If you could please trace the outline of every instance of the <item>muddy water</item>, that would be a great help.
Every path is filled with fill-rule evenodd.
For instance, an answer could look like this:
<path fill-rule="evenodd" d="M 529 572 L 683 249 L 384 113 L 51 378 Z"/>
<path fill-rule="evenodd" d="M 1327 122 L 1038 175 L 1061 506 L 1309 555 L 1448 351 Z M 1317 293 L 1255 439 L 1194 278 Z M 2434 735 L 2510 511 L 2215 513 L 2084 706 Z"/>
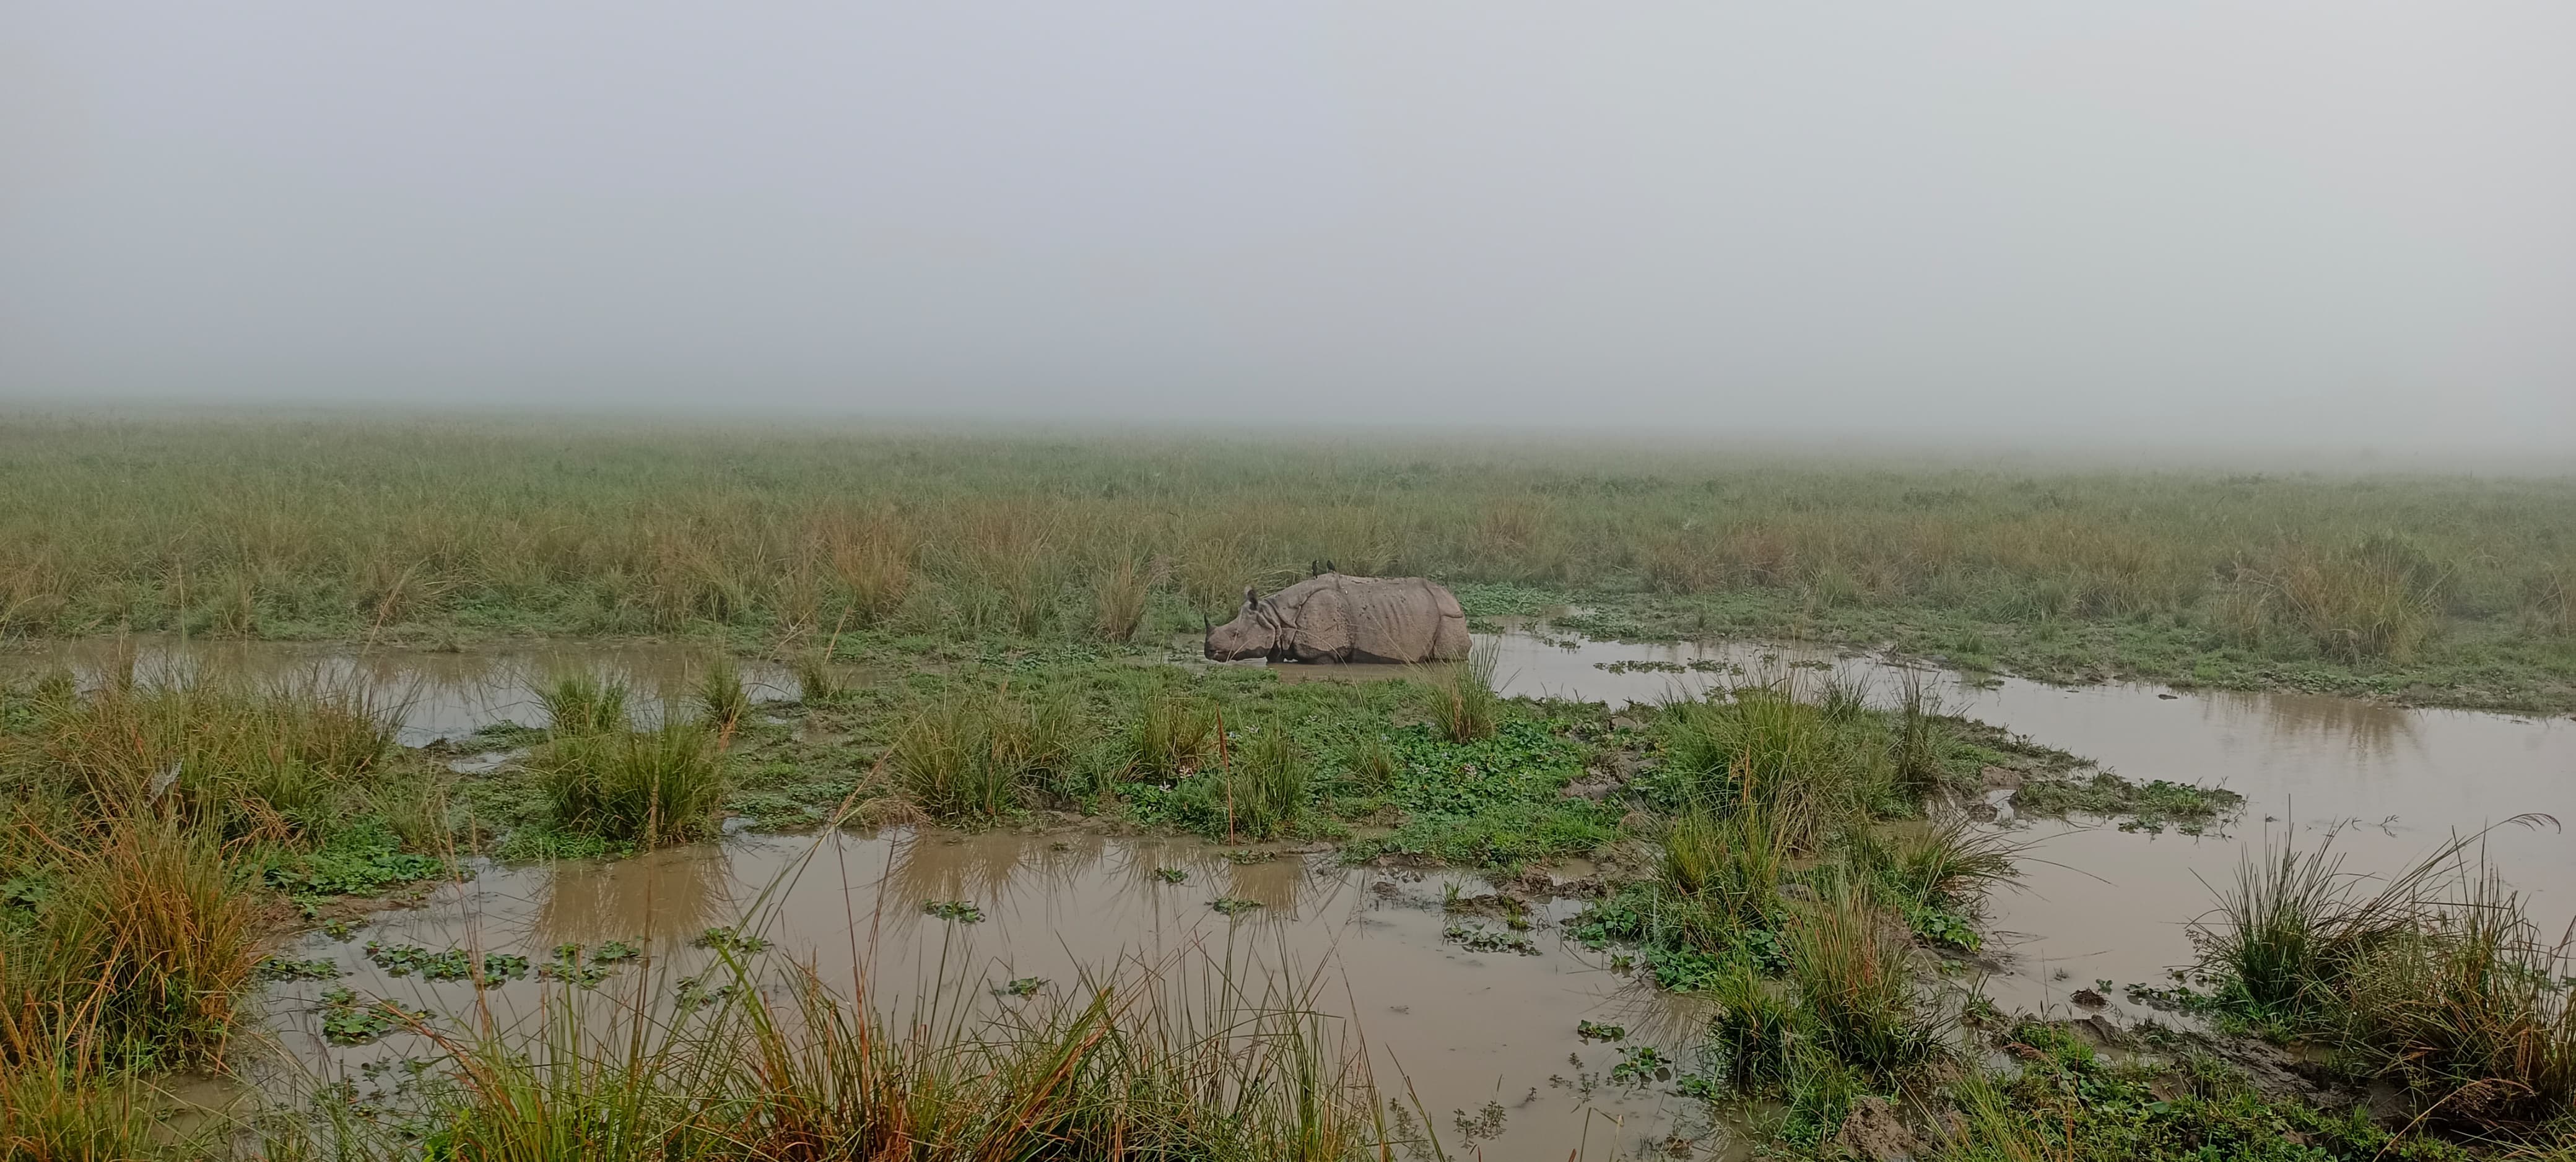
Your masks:
<path fill-rule="evenodd" d="M 462 735 L 505 720 L 531 726 L 546 726 L 546 714 L 536 698 L 536 689 L 567 673 L 587 673 L 629 685 L 631 712 L 649 724 L 662 705 L 686 701 L 712 655 L 710 649 L 668 644 L 551 644 L 537 648 L 439 652 L 389 650 L 352 653 L 344 647 L 304 647 L 288 642 L 181 642 L 163 637 L 125 641 L 93 640 L 53 644 L 42 650 L 0 655 L 0 678 L 60 665 L 87 689 L 128 668 L 141 682 L 221 673 L 263 683 L 317 681 L 334 686 L 359 688 L 402 710 L 402 741 L 411 745 Z M 755 701 L 794 698 L 798 685 L 784 666 L 756 660 L 739 660 L 744 685 Z"/>
<path fill-rule="evenodd" d="M 1408 882 L 1289 859 L 1239 868 L 1194 845 L 1076 839 L 1066 852 L 1015 838 L 837 838 L 785 895 L 781 947 L 847 970 L 853 912 L 877 935 L 880 982 L 1039 975 L 1060 981 L 1122 955 L 1201 946 L 1322 968 L 1379 1053 L 1382 1079 L 1400 1064 L 1440 1120 L 1499 1101 L 1510 1129 L 1486 1156 L 1562 1158 L 1589 1130 L 1593 1157 L 1609 1133 L 1631 1148 L 1664 1130 L 1665 1099 L 1551 1085 L 1608 1070 L 1616 1055 L 1573 1037 L 1581 1018 L 1663 1030 L 1667 1049 L 1687 1042 L 1677 1007 L 1638 996 L 1542 929 L 1539 957 L 1467 953 L 1441 941 L 1437 881 Z M 2246 855 L 2283 836 L 2309 847 L 2330 837 L 2353 871 L 2386 874 L 2404 868 L 2449 836 L 2536 811 L 2576 825 L 2576 722 L 2388 706 L 2307 695 L 2176 691 L 2134 684 L 2075 688 L 1930 675 L 1947 707 L 2086 757 L 2125 777 L 2219 784 L 2248 797 L 2244 817 L 2210 836 L 2128 833 L 2088 823 L 2035 822 L 2013 832 L 2032 846 L 2023 884 L 1996 897 L 1990 915 L 2004 967 L 1985 987 L 2006 1008 L 2051 1008 L 2096 979 L 2155 983 L 2193 956 L 2187 930 Z M 695 973 L 686 936 L 736 914 L 801 851 L 800 841 L 748 838 L 621 863 L 490 870 L 421 911 L 394 914 L 360 937 L 437 947 L 471 940 L 541 960 L 556 942 L 654 937 L 658 972 Z M 643 701 L 683 692 L 702 655 L 680 646 L 352 656 L 270 645 L 231 646 L 186 656 L 145 646 L 137 667 L 223 665 L 258 674 L 370 682 L 408 695 L 411 740 L 462 733 L 501 718 L 539 724 L 533 685 L 572 666 L 627 676 Z M 1893 697 L 1898 674 L 1866 654 L 1735 643 L 1632 645 L 1589 641 L 1534 626 L 1492 637 L 1503 691 L 1631 704 L 1699 694 L 1724 682 L 1831 671 Z M 2576 912 L 2576 838 L 2552 826 L 2515 826 L 2488 835 L 2483 857 L 2528 895 L 2552 934 Z M 474 1004 L 471 988 L 375 978 L 356 950 L 317 939 L 314 949 L 363 970 L 354 983 L 444 1013 Z M 977 900 L 991 919 L 961 928 L 920 916 L 919 903 L 932 898 Z M 1406 667 L 1277 667 L 1283 681 L 1405 677 Z M 311 1015 L 296 1008 L 318 985 L 281 986 L 289 1038 L 319 1056 Z M 755 696 L 786 696 L 793 682 L 772 667 L 745 667 Z M 1263 901 L 1264 909 L 1231 923 L 1205 906 L 1220 894 Z M 78 647 L 65 659 L 94 680 L 116 657 L 103 647 Z M 504 1011 L 537 994 L 524 982 L 483 995 Z M 1149 877 L 1152 866 L 1188 867 L 1188 883 L 1169 887 Z M 329 1059 L 418 1051 L 395 1041 Z"/>
<path fill-rule="evenodd" d="M 1579 1020 L 1619 1024 L 1670 1054 L 1696 1040 L 1689 1002 L 1645 992 L 1555 936 L 1571 905 L 1535 915 L 1537 954 L 1471 952 L 1443 939 L 1442 889 L 1453 881 L 1477 895 L 1474 881 L 1341 867 L 1332 857 L 1283 853 L 1246 865 L 1201 842 L 894 831 L 880 836 L 749 837 L 611 863 L 487 869 L 418 909 L 388 913 L 344 943 L 316 933 L 286 955 L 334 959 L 348 975 L 336 982 L 271 985 L 269 1005 L 282 1047 L 314 1074 L 377 1086 L 402 1074 L 366 1064 L 436 1055 L 427 1038 L 401 1033 L 367 1047 L 331 1048 L 319 1033 L 318 994 L 333 983 L 435 1013 L 530 1030 L 549 987 L 529 979 L 489 989 L 386 975 L 362 955 L 364 941 L 517 952 L 541 963 L 559 942 L 639 941 L 649 955 L 600 986 L 604 993 L 705 972 L 713 955 L 688 943 L 699 930 L 749 913 L 780 955 L 811 962 L 822 981 L 845 982 L 864 963 L 879 1002 L 911 1007 L 932 992 L 988 1007 L 1030 1004 L 990 993 L 1015 978 L 1042 977 L 1052 997 L 1125 957 L 1234 965 L 1238 980 L 1314 979 L 1313 1004 L 1366 1037 L 1381 1084 L 1400 1095 L 1408 1078 L 1453 1156 L 1467 1157 L 1457 1119 L 1483 1119 L 1489 1102 L 1502 1108 L 1500 1137 L 1481 1141 L 1484 1158 L 1547 1160 L 1628 1156 L 1679 1131 L 1721 1148 L 1698 1103 L 1647 1087 L 1608 1084 L 1618 1051 L 1577 1037 Z M 958 924 L 924 914 L 925 902 L 972 901 L 985 919 Z M 1209 906 L 1223 896 L 1260 903 L 1234 920 Z M 1155 869 L 1181 868 L 1187 880 L 1165 884 Z"/>
<path fill-rule="evenodd" d="M 2010 970 L 1988 983 L 1991 994 L 2007 1008 L 2061 1006 L 2067 993 L 2101 979 L 2165 984 L 2169 970 L 2192 962 L 2188 925 L 2211 907 L 2211 886 L 2231 883 L 2241 859 L 2287 838 L 2308 849 L 2330 838 L 2352 872 L 2387 876 L 2409 867 L 2453 835 L 2491 828 L 2478 852 L 2527 898 L 2551 938 L 2576 915 L 2576 838 L 2558 825 L 2576 826 L 2576 721 L 2400 707 L 2313 694 L 2182 691 L 2135 683 L 2066 688 L 2024 680 L 1928 674 L 1945 708 L 2074 753 L 2126 778 L 2219 785 L 2247 797 L 2246 812 L 2217 835 L 2125 833 L 2098 823 L 2039 821 L 2015 830 L 2032 848 L 2022 886 L 1997 897 L 1991 914 Z M 1868 684 L 1882 703 L 1895 696 L 1903 673 L 1870 656 L 1846 651 L 1740 643 L 1622 644 L 1587 640 L 1538 628 L 1496 636 L 1496 684 L 1507 693 L 1644 705 L 1764 678 L 1814 679 L 1826 674 Z M 1298 680 L 1393 676 L 1401 667 L 1279 667 L 1283 677 Z M 2559 822 L 2505 823 L 2534 812 Z"/>

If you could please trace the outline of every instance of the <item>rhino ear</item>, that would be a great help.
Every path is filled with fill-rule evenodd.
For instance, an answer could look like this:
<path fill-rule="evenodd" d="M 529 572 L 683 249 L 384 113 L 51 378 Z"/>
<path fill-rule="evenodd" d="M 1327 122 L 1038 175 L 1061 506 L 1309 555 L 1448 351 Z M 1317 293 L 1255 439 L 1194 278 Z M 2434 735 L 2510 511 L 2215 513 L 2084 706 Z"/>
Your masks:
<path fill-rule="evenodd" d="M 1251 606 L 1258 603 L 1257 594 L 1255 588 L 1248 586 L 1245 592 L 1245 602 L 1246 606 Z"/>

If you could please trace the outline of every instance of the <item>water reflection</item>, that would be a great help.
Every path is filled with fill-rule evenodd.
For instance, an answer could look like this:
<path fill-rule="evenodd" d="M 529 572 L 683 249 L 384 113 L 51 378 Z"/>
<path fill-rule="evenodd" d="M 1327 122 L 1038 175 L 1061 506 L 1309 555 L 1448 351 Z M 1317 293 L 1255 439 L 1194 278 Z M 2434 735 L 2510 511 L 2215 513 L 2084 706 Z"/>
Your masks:
<path fill-rule="evenodd" d="M 143 682 L 189 681 L 217 676 L 263 683 L 314 683 L 368 691 L 378 703 L 402 708 L 403 741 L 415 745 L 440 737 L 460 736 L 502 720 L 542 727 L 546 717 L 535 691 L 562 674 L 584 672 L 628 684 L 631 709 L 648 726 L 663 706 L 685 703 L 711 652 L 705 648 L 668 644 L 551 644 L 534 648 L 443 652 L 392 650 L 352 652 L 342 648 L 255 641 L 181 642 L 172 638 L 93 639 L 48 643 L 33 651 L 0 655 L 0 676 L 64 666 L 84 689 L 95 689 L 124 677 Z M 740 661 L 745 688 L 757 700 L 793 698 L 797 690 L 792 674 L 774 662 Z"/>
<path fill-rule="evenodd" d="M 566 861 L 556 865 L 539 890 L 528 943 L 544 947 L 570 942 L 592 947 L 608 940 L 642 941 L 649 950 L 668 954 L 706 930 L 741 915 L 743 901 L 732 882 L 730 863 L 718 848 L 695 846 L 656 850 L 618 861 Z"/>

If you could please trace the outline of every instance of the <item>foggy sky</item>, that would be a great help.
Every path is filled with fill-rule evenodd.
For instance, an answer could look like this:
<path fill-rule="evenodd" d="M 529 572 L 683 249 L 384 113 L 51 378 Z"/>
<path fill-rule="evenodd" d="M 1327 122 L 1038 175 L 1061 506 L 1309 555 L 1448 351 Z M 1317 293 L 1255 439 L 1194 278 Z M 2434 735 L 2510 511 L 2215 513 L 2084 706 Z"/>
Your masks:
<path fill-rule="evenodd" d="M 12 3 L 0 7 L 0 397 L 829 408 L 846 412 L 1324 424 L 1443 420 L 2102 439 L 2576 445 L 2576 4 L 2534 3 L 1606 3 L 700 3 Z"/>

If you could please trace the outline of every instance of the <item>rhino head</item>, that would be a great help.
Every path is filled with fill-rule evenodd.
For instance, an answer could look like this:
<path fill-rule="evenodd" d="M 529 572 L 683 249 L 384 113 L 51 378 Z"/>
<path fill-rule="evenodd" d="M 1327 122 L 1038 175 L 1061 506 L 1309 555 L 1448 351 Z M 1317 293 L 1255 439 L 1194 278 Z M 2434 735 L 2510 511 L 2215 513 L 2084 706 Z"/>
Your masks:
<path fill-rule="evenodd" d="M 1235 618 L 1224 625 L 1208 627 L 1204 643 L 1204 652 L 1207 659 L 1224 661 L 1275 656 L 1280 649 L 1287 627 L 1276 608 L 1258 597 L 1253 589 L 1247 588 L 1243 605 Z"/>

